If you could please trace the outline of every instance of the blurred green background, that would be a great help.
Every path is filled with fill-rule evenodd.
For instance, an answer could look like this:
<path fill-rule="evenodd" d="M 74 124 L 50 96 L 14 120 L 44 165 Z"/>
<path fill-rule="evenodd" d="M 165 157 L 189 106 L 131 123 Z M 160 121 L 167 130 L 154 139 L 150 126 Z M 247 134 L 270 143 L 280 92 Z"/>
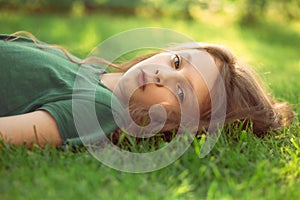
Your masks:
<path fill-rule="evenodd" d="M 48 43 L 61 45 L 77 56 L 84 58 L 100 43 L 107 38 L 129 29 L 145 27 L 164 27 L 180 32 L 198 41 L 228 45 L 241 61 L 250 65 L 257 71 L 269 90 L 276 99 L 290 102 L 295 112 L 295 122 L 288 128 L 275 132 L 264 138 L 257 138 L 249 131 L 242 131 L 238 129 L 224 130 L 218 142 L 209 155 L 202 159 L 198 158 L 199 147 L 196 140 L 182 157 L 166 168 L 148 174 L 130 174 L 113 170 L 97 161 L 86 151 L 72 152 L 71 150 L 61 151 L 49 148 L 43 149 L 36 148 L 30 151 L 24 148 L 14 148 L 0 143 L 0 199 L 7 199 L 198 199 L 300 199 L 300 128 L 298 115 L 300 110 L 300 0 L 294 0 L 165 0 L 125 0 L 121 1 L 95 0 L 0 0 L 0 32 L 9 34 L 21 30 L 29 31 L 39 39 Z"/>
<path fill-rule="evenodd" d="M 25 10 L 33 12 L 43 12 L 47 11 L 64 12 L 71 10 L 75 12 L 87 12 L 106 11 L 133 14 L 153 16 L 154 13 L 157 16 L 175 16 L 183 18 L 195 18 L 199 17 L 199 11 L 208 10 L 212 12 L 236 12 L 239 16 L 239 20 L 243 23 L 250 24 L 259 21 L 261 17 L 264 17 L 270 14 L 275 15 L 278 17 L 290 20 L 299 19 L 300 15 L 300 2 L 297 0 L 210 0 L 132 0 L 72 0 L 0 0 L 2 10 L 3 9 L 20 10 Z"/>

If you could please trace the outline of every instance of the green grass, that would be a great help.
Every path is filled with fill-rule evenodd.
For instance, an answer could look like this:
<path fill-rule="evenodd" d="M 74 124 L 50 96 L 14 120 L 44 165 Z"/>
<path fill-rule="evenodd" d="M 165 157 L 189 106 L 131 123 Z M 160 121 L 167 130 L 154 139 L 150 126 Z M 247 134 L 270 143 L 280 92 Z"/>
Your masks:
<path fill-rule="evenodd" d="M 299 24 L 277 24 L 273 22 L 265 22 L 255 27 L 240 27 L 230 20 L 226 21 L 226 17 L 220 21 L 220 17 L 203 19 L 197 22 L 171 19 L 154 19 L 133 17 L 111 16 L 103 14 L 83 16 L 44 14 L 40 15 L 16 14 L 0 11 L 0 29 L 2 33 L 10 33 L 20 30 L 27 30 L 37 36 L 40 40 L 62 45 L 78 56 L 83 57 L 89 53 L 91 49 L 105 39 L 124 30 L 147 26 L 164 27 L 179 31 L 200 41 L 219 43 L 227 45 L 245 62 L 253 66 L 267 83 L 270 90 L 278 99 L 290 102 L 296 113 L 296 118 L 292 126 L 282 131 L 273 133 L 262 139 L 256 137 L 249 131 L 243 131 L 231 128 L 223 133 L 211 153 L 203 159 L 199 159 L 197 155 L 197 145 L 192 145 L 181 158 L 169 166 L 160 170 L 143 174 L 133 174 L 120 172 L 105 166 L 95 159 L 86 151 L 57 150 L 49 148 L 42 150 L 35 147 L 31 152 L 21 147 L 17 148 L 3 145 L 0 151 L 0 189 L 1 199 L 300 199 L 300 128 L 298 114 L 300 110 L 300 80 L 300 33 Z"/>

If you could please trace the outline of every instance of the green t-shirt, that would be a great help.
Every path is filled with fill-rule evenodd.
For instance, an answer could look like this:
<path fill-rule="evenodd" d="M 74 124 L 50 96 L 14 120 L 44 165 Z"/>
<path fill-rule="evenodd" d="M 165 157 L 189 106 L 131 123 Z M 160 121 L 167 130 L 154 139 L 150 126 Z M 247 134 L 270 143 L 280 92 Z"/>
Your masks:
<path fill-rule="evenodd" d="M 67 58 L 63 52 L 57 49 L 39 48 L 29 39 L 22 37 L 13 41 L 5 41 L 8 35 L 0 35 L 0 92 L 1 96 L 0 105 L 0 117 L 9 116 L 27 113 L 39 110 L 44 110 L 51 114 L 58 126 L 60 134 L 64 144 L 69 142 L 81 145 L 80 135 L 99 139 L 103 137 L 103 133 L 108 134 L 115 130 L 117 127 L 112 114 L 112 108 L 117 113 L 121 107 L 116 100 L 112 106 L 112 98 L 115 98 L 111 91 L 99 81 L 100 75 L 104 70 L 93 65 L 80 65 L 73 63 Z M 102 128 L 103 132 L 99 131 L 99 126 Z M 95 120 L 100 123 L 95 125 Z"/>

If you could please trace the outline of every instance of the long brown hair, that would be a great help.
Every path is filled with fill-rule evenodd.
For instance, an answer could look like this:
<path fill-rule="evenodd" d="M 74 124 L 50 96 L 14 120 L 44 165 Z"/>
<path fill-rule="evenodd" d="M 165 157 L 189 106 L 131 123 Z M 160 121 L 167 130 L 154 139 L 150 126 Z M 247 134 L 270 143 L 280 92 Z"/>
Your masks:
<path fill-rule="evenodd" d="M 251 121 L 253 125 L 253 132 L 258 135 L 262 135 L 269 131 L 279 129 L 286 125 L 290 124 L 294 116 L 293 112 L 288 102 L 278 102 L 267 92 L 262 82 L 252 69 L 240 63 L 228 48 L 220 45 L 207 45 L 202 47 L 215 58 L 217 64 L 221 66 L 221 75 L 225 85 L 227 100 L 227 108 L 225 122 L 232 122 L 236 120 L 242 120 Z"/>

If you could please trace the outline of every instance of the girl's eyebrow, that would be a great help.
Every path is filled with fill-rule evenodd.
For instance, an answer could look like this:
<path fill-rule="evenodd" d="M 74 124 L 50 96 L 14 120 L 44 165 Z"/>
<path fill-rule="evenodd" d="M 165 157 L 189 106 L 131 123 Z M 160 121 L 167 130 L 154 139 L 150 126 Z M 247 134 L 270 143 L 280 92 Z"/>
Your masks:
<path fill-rule="evenodd" d="M 185 52 L 181 53 L 178 54 L 186 61 L 191 64 L 193 63 L 191 63 L 192 57 L 190 54 L 191 53 Z"/>

